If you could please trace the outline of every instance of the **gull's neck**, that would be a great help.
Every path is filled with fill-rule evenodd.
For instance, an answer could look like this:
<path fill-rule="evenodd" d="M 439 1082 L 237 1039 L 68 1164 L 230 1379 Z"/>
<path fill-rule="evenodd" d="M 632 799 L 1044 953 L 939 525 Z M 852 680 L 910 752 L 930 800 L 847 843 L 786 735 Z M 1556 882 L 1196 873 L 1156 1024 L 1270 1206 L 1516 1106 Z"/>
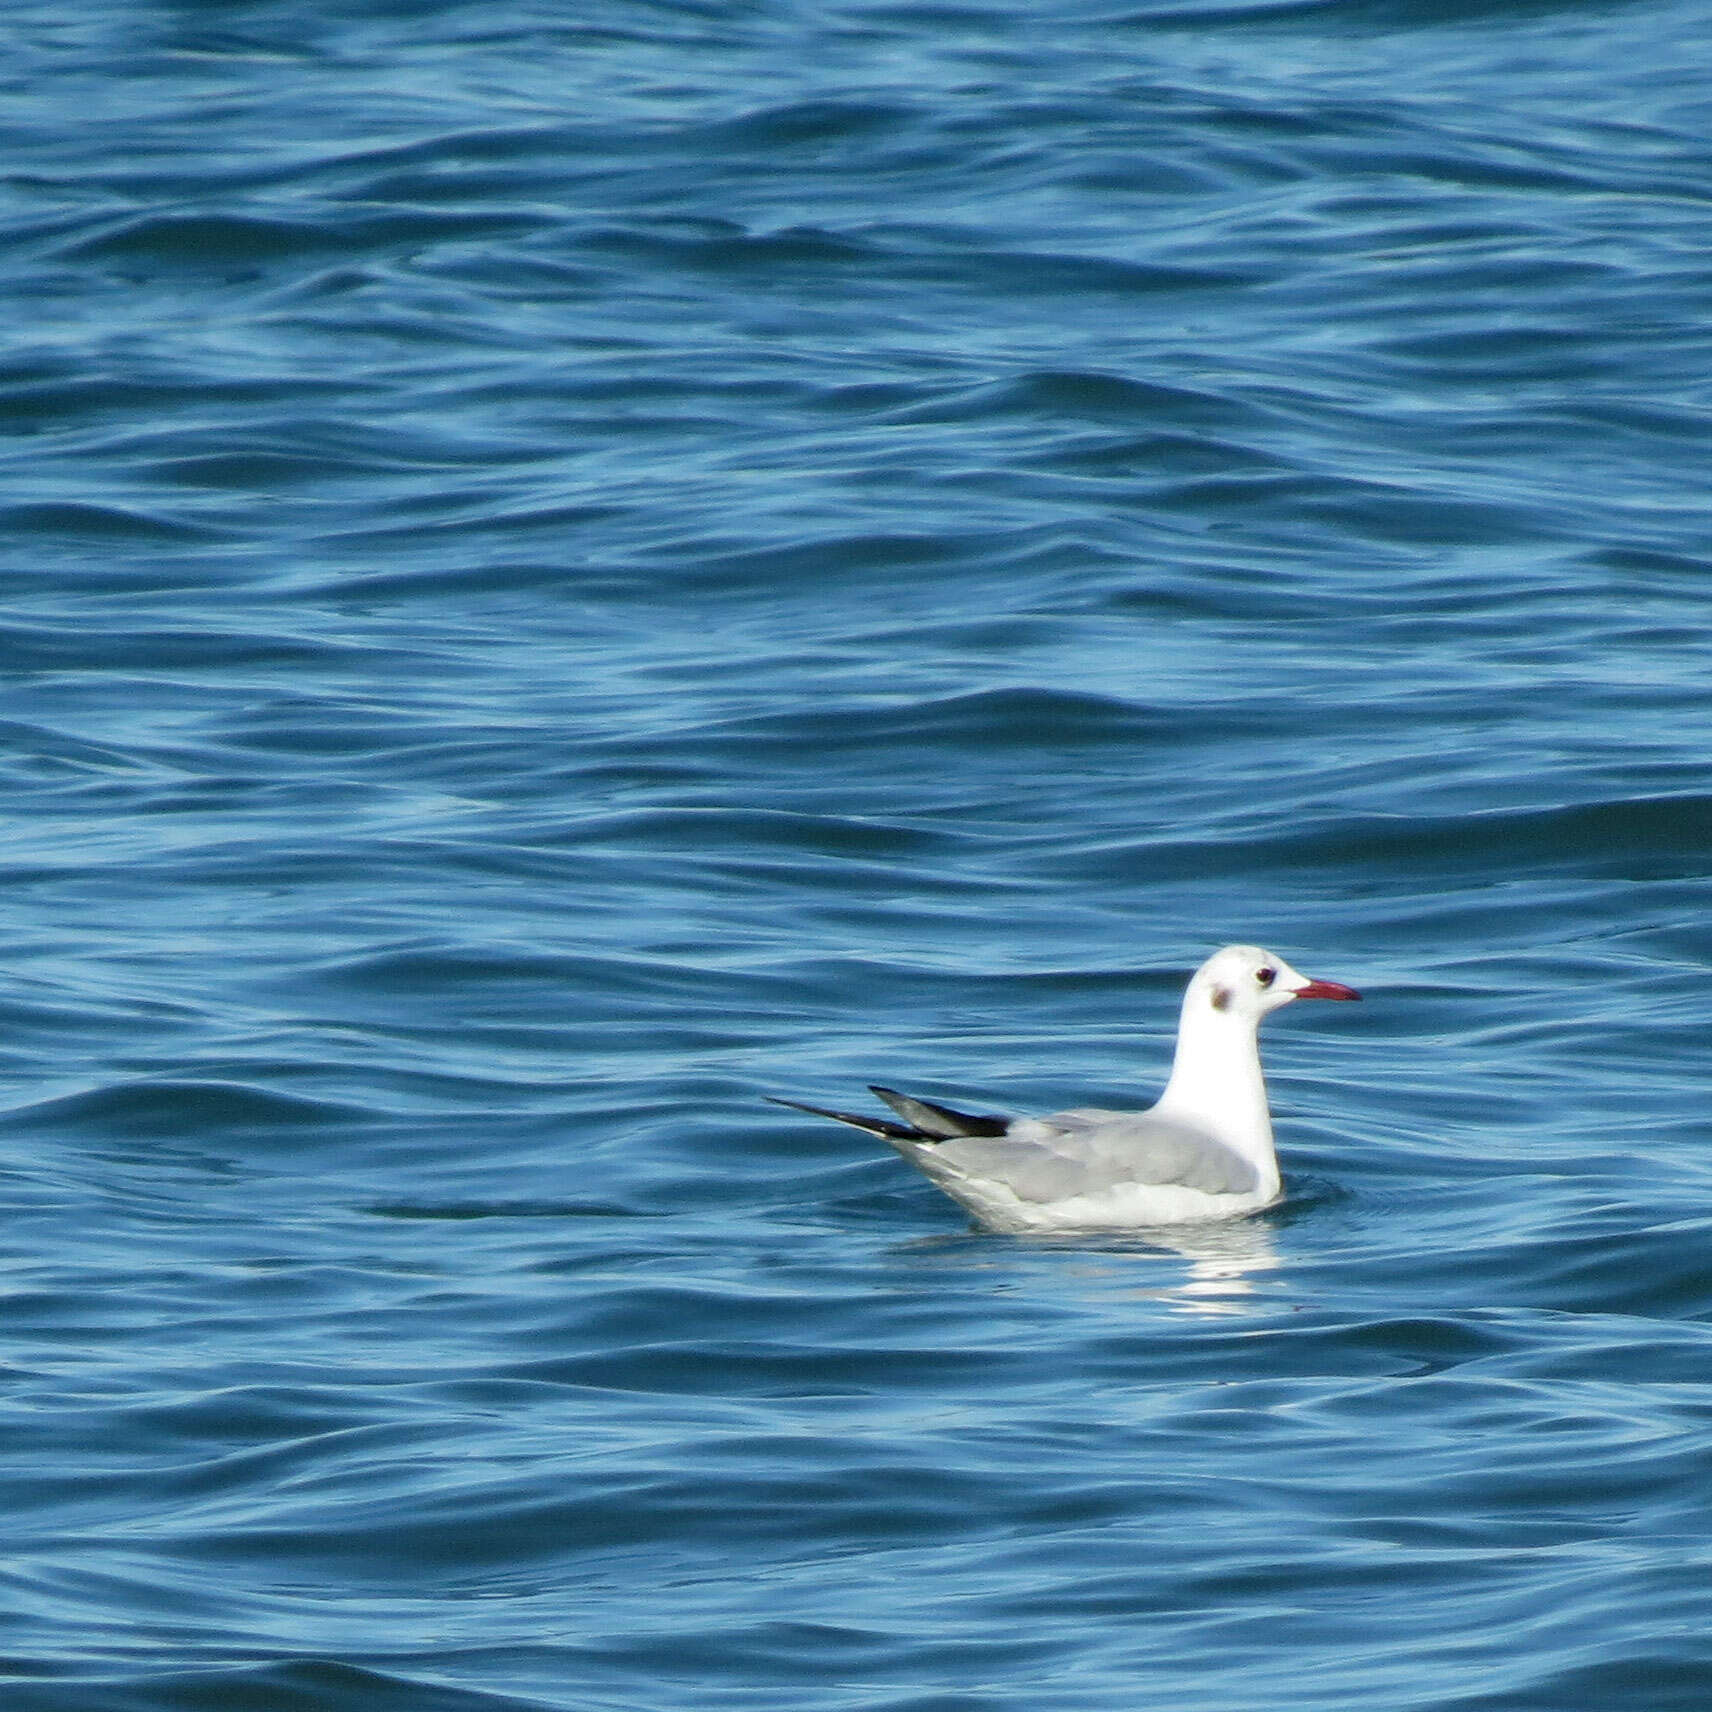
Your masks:
<path fill-rule="evenodd" d="M 1258 1047 L 1258 1017 L 1213 1007 L 1208 992 L 1196 983 L 1184 999 L 1171 1077 L 1155 1110 L 1207 1131 L 1252 1163 L 1276 1193 L 1278 1173 L 1268 1102 Z"/>

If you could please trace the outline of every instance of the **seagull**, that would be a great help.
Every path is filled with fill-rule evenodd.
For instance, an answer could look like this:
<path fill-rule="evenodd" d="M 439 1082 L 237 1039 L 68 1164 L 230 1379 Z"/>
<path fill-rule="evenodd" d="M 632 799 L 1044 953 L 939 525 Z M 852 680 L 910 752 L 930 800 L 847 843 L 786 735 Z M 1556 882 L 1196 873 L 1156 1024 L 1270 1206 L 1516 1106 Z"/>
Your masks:
<path fill-rule="evenodd" d="M 1258 1047 L 1258 1027 L 1266 1015 L 1298 999 L 1357 1000 L 1361 994 L 1339 983 L 1305 978 L 1282 959 L 1258 947 L 1232 944 L 1216 952 L 1193 974 L 1184 997 L 1171 1076 L 1159 1101 L 1142 1113 L 1079 1107 L 1036 1118 L 971 1114 L 875 1085 L 870 1088 L 903 1122 L 840 1111 L 769 1096 L 770 1102 L 854 1126 L 882 1138 L 987 1227 L 1000 1232 L 1055 1234 L 1134 1230 L 1237 1217 L 1263 1209 L 1278 1199 L 1282 1189 Z"/>

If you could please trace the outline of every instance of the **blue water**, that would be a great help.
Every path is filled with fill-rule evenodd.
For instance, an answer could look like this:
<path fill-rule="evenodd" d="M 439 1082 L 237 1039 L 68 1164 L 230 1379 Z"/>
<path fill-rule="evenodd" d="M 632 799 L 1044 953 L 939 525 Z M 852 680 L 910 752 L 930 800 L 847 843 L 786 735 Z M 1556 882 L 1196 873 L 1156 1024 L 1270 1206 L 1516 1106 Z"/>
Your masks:
<path fill-rule="evenodd" d="M 1712 24 L 1703 6 L 1399 0 L 464 4 L 20 4 L 5 22 L 0 479 L 5 843 L 0 888 L 0 1671 L 5 1712 L 1370 1712 L 1560 1712 L 1712 1706 L 1712 583 Z M 986 1235 L 872 1139 L 763 1104 L 768 1092 L 845 1105 L 876 1079 L 991 1110 L 1148 1102 L 1160 1086 L 1186 971 L 1235 938 L 1368 994 L 1277 1018 L 1266 1043 L 1288 1199 L 1252 1222 L 1164 1241 L 1040 1243 Z"/>

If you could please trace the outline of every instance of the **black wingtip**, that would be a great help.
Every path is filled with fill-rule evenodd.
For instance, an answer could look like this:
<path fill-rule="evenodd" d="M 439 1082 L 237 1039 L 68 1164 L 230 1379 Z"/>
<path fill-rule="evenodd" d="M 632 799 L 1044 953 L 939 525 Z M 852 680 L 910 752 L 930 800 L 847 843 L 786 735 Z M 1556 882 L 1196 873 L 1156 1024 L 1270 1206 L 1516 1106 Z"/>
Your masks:
<path fill-rule="evenodd" d="M 972 1114 L 914 1097 L 880 1085 L 869 1085 L 872 1092 L 929 1139 L 942 1141 L 962 1137 L 999 1137 L 1008 1134 L 1013 1119 L 994 1114 Z"/>
<path fill-rule="evenodd" d="M 762 1096 L 767 1102 L 848 1125 L 890 1140 L 924 1140 L 929 1138 L 916 1128 L 881 1118 L 843 1112 L 781 1097 Z"/>

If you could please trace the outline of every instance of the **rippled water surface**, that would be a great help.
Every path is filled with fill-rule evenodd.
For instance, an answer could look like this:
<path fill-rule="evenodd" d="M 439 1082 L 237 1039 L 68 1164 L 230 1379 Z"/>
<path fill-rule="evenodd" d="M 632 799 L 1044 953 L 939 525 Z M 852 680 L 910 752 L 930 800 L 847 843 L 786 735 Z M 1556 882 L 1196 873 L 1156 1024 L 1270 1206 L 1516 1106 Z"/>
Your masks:
<path fill-rule="evenodd" d="M 25 4 L 6 18 L 0 445 L 4 985 L 0 985 L 1 1699 L 8 1712 L 1081 1712 L 1557 1712 L 1712 1705 L 1712 782 L 1708 680 L 1712 338 L 1712 26 L 1703 7 L 1356 0 L 1001 4 L 161 5 Z M 1162 1080 L 1184 974 L 1226 940 L 1256 940 L 1369 1002 L 1293 1011 L 1268 1029 L 1287 1200 L 1246 1224 L 1133 1241 L 1037 1243 L 985 1235 L 872 1139 L 762 1103 L 768 1092 L 851 1105 L 873 1079 L 997 1111 L 1150 1101 Z"/>

